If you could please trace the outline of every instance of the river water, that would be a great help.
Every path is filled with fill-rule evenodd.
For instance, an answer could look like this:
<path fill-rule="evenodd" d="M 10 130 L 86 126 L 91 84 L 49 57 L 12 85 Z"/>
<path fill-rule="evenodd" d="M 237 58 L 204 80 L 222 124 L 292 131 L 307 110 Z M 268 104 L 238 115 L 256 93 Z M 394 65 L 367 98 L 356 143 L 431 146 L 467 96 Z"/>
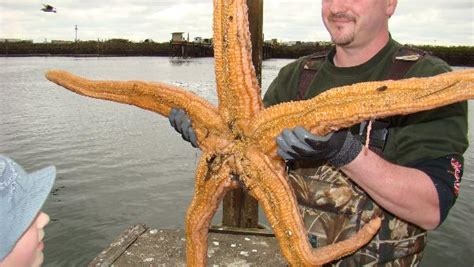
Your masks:
<path fill-rule="evenodd" d="M 89 58 L 31 57 L 27 58 L 0 58 L 0 152 L 15 159 L 29 171 L 50 165 L 56 165 L 58 173 L 54 189 L 43 209 L 53 218 L 46 231 L 45 266 L 84 266 L 91 260 L 123 230 L 132 224 L 145 223 L 155 228 L 183 228 L 184 215 L 193 193 L 193 175 L 199 153 L 183 140 L 169 125 L 168 120 L 154 113 L 131 106 L 83 97 L 70 92 L 46 80 L 43 74 L 50 69 L 62 69 L 94 79 L 162 81 L 184 87 L 216 104 L 213 58 L 192 59 L 188 60 L 152 57 Z M 438 229 L 430 233 L 423 266 L 474 266 L 474 150 L 472 145 L 465 155 L 465 172 L 460 195 L 446 222 Z M 291 60 L 274 59 L 263 62 L 263 89 L 267 88 L 279 69 Z M 473 104 L 470 100 L 470 125 L 474 125 Z M 213 221 L 219 224 L 221 215 L 217 214 Z M 472 144 L 474 135 L 471 130 L 469 137 Z"/>

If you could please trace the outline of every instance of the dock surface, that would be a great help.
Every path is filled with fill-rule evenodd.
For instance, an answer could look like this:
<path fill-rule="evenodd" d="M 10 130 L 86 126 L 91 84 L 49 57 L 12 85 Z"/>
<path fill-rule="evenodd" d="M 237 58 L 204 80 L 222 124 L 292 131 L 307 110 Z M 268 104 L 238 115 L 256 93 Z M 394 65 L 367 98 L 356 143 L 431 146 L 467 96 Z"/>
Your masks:
<path fill-rule="evenodd" d="M 90 266 L 185 266 L 185 231 L 180 229 L 164 230 L 149 229 L 146 225 L 141 224 L 134 225 L 124 231 L 103 251 L 88 265 Z M 274 267 L 287 266 L 286 262 L 280 253 L 279 244 L 275 237 L 268 235 L 245 233 L 231 233 L 228 231 L 218 232 L 209 232 L 208 241 L 208 266 L 216 267 L 219 266 L 270 266 Z"/>

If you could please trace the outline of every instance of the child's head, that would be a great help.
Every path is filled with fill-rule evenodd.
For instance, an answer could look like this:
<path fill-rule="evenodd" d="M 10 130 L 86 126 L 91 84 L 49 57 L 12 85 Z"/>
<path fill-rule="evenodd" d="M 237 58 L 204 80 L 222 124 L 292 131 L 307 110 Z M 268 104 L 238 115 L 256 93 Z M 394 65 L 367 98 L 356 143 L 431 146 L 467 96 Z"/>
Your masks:
<path fill-rule="evenodd" d="M 0 220 L 1 224 L 0 231 L 0 266 L 38 266 L 42 263 L 43 257 L 42 253 L 43 245 L 42 241 L 44 234 L 43 229 L 49 221 L 49 217 L 40 211 L 53 185 L 56 173 L 55 166 L 48 167 L 30 174 L 27 174 L 20 166 L 10 159 L 4 156 L 0 155 Z"/>

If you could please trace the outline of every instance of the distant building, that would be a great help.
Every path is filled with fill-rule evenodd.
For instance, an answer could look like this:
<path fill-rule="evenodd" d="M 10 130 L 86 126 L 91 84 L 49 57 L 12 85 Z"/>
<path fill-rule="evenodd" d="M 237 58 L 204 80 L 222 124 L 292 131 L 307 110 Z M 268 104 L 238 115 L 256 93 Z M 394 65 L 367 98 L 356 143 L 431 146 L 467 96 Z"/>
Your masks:
<path fill-rule="evenodd" d="M 205 38 L 199 37 L 195 37 L 194 39 L 194 43 L 201 44 L 209 45 L 212 44 L 212 38 Z"/>
<path fill-rule="evenodd" d="M 265 40 L 264 43 L 270 45 L 278 45 L 279 43 L 277 39 L 272 39 L 270 40 Z"/>
<path fill-rule="evenodd" d="M 193 41 L 191 42 L 190 43 L 189 33 L 187 34 L 187 38 L 184 37 L 185 32 L 173 32 L 171 42 L 174 44 L 181 44 L 183 43 L 196 44 L 208 46 L 212 45 L 213 40 L 212 38 L 194 37 Z"/>
<path fill-rule="evenodd" d="M 203 44 L 210 44 L 208 45 L 212 44 L 213 40 L 212 38 L 203 38 L 202 41 Z"/>
<path fill-rule="evenodd" d="M 184 33 L 185 32 L 174 32 L 172 33 L 172 37 L 171 41 L 174 42 L 184 42 L 185 40 L 184 35 L 183 37 Z"/>
<path fill-rule="evenodd" d="M 281 44 L 285 45 L 290 46 L 301 44 L 301 41 L 289 41 L 288 42 L 284 42 Z"/>

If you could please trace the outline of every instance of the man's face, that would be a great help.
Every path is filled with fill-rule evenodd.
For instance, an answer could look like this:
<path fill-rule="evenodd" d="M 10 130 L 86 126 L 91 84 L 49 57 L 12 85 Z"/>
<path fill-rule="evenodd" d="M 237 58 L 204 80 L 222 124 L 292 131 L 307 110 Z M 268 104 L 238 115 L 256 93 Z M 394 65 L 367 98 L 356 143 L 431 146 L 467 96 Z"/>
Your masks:
<path fill-rule="evenodd" d="M 324 23 L 331 36 L 332 40 L 336 45 L 343 46 L 352 46 L 363 45 L 374 39 L 377 35 L 388 31 L 388 19 L 394 12 L 396 1 L 390 0 L 322 0 L 322 15 Z"/>

